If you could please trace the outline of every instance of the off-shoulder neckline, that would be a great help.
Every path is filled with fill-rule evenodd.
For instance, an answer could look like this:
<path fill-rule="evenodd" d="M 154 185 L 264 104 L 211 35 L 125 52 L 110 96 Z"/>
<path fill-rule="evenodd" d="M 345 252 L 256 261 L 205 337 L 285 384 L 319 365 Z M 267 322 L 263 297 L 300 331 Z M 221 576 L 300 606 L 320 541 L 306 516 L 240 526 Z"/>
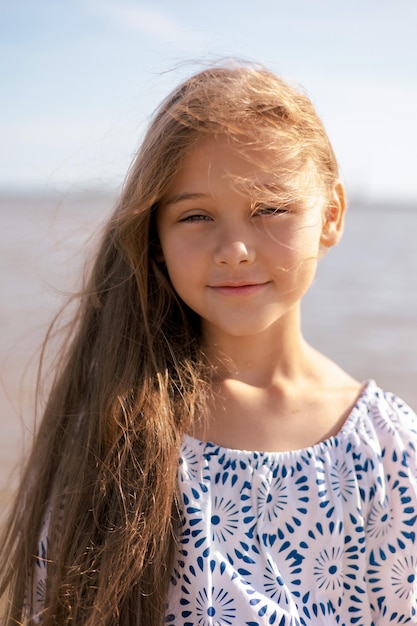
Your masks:
<path fill-rule="evenodd" d="M 341 427 L 337 433 L 305 448 L 285 451 L 265 451 L 233 448 L 220 445 L 213 441 L 205 441 L 192 436 L 188 434 L 183 434 L 183 444 L 195 449 L 204 450 L 205 453 L 216 454 L 224 454 L 235 457 L 238 456 L 271 457 L 276 458 L 292 457 L 302 455 L 312 456 L 316 454 L 332 448 L 338 447 L 340 440 L 346 437 L 355 427 L 360 413 L 358 410 L 362 403 L 377 392 L 379 388 L 373 378 L 363 382 L 359 393 L 353 406 L 349 412 Z"/>

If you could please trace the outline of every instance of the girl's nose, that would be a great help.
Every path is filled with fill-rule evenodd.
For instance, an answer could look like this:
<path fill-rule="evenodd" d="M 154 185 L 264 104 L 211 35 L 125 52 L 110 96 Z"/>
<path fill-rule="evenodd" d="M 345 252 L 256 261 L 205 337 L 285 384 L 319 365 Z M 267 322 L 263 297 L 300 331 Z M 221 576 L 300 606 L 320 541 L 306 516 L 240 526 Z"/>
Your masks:
<path fill-rule="evenodd" d="M 214 260 L 216 264 L 223 265 L 228 265 L 232 267 L 236 267 L 243 263 L 252 263 L 255 258 L 255 252 L 253 246 L 243 241 L 236 240 L 232 241 L 224 242 L 217 247 L 214 253 Z"/>

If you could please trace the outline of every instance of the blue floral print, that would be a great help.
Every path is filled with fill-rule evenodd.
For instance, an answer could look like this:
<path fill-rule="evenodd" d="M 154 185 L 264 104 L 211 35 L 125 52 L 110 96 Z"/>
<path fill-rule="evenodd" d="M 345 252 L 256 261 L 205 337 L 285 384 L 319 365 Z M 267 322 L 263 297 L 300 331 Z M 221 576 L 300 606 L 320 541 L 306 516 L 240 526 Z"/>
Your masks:
<path fill-rule="evenodd" d="M 417 624 L 417 546 L 415 532 L 417 517 L 417 418 L 401 400 L 379 388 L 373 380 L 366 384 L 357 403 L 338 435 L 309 448 L 293 452 L 275 453 L 233 450 L 186 436 L 183 441 L 179 471 L 179 483 L 183 505 L 183 516 L 176 562 L 170 585 L 166 623 L 172 626 L 307 626 L 326 625 L 387 626 L 391 624 Z"/>

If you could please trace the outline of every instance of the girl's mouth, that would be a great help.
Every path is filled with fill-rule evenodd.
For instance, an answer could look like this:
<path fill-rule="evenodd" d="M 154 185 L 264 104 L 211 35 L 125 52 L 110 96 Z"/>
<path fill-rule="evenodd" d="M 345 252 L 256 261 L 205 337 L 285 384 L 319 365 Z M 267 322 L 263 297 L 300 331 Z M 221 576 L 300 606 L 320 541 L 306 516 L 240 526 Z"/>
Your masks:
<path fill-rule="evenodd" d="M 270 282 L 265 282 L 261 283 L 227 283 L 215 285 L 210 286 L 210 289 L 214 290 L 216 293 L 227 296 L 243 296 L 256 294 L 267 286 Z"/>

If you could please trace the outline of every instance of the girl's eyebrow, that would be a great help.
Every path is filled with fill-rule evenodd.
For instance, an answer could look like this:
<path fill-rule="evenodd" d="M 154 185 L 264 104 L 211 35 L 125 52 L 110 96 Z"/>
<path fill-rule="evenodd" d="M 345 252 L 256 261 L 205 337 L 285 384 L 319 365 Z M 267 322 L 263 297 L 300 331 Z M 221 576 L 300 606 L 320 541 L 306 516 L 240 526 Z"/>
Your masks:
<path fill-rule="evenodd" d="M 175 204 L 181 202 L 185 200 L 199 199 L 203 199 L 209 197 L 209 194 L 202 193 L 198 192 L 190 192 L 188 193 L 184 193 L 178 194 L 169 198 L 165 202 L 165 206 Z"/>

